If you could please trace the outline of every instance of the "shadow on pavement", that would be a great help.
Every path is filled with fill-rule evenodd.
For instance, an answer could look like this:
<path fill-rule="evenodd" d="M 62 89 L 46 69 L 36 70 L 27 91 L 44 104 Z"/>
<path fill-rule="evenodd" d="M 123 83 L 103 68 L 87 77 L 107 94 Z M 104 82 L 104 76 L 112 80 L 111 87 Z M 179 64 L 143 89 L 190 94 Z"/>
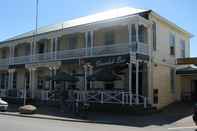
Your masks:
<path fill-rule="evenodd" d="M 155 125 L 156 126 L 160 126 L 174 123 L 179 120 L 189 116 L 192 114 L 192 103 L 184 102 L 186 103 L 180 102 L 179 103 L 175 103 L 170 105 L 164 109 L 163 110 L 152 113 L 143 113 L 141 114 L 136 112 L 130 113 L 126 113 L 123 111 L 125 113 L 99 112 L 95 112 L 89 111 L 88 113 L 76 114 L 69 111 L 64 111 L 66 112 L 61 111 L 59 108 L 50 106 L 38 106 L 38 110 L 37 114 L 50 116 L 53 117 L 61 117 L 70 119 L 83 120 L 90 121 L 99 124 L 113 124 L 125 126 L 142 127 L 151 126 Z M 11 104 L 9 107 L 8 111 L 11 112 L 17 112 L 19 105 L 13 104 L 15 105 Z M 110 109 L 113 110 L 115 109 Z"/>

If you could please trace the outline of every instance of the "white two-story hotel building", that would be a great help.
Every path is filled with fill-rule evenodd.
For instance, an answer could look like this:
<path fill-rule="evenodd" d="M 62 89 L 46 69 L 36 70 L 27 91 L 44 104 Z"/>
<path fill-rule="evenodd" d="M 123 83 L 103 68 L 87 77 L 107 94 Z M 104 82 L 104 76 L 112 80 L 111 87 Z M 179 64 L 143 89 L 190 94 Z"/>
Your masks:
<path fill-rule="evenodd" d="M 161 108 L 173 102 L 181 99 L 182 89 L 176 82 L 176 64 L 177 58 L 184 58 L 190 56 L 190 42 L 191 34 L 151 10 L 145 10 L 130 8 L 127 7 L 108 11 L 76 19 L 53 25 L 40 28 L 35 31 L 28 32 L 6 40 L 0 43 L 0 97 L 15 99 L 21 99 L 25 97 L 41 101 L 54 101 L 53 93 L 56 88 L 64 85 L 61 82 L 55 81 L 51 78 L 62 72 L 67 75 L 65 78 L 65 89 L 72 90 L 72 94 L 68 95 L 74 100 L 80 102 L 107 104 L 123 104 L 133 106 L 142 104 L 146 108 L 148 104 L 154 107 Z M 77 80 L 73 83 L 67 76 Z"/>

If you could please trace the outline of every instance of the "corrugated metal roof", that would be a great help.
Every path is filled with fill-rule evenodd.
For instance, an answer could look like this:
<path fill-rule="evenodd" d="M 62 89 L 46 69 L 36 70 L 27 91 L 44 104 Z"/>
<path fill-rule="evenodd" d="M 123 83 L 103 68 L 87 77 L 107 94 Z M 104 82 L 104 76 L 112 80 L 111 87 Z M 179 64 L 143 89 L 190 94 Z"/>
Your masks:
<path fill-rule="evenodd" d="M 144 12 L 149 10 L 136 9 L 136 8 L 125 7 L 123 8 L 115 9 L 99 13 L 92 15 L 87 16 L 78 18 L 76 19 L 71 20 L 56 24 L 43 27 L 39 28 L 37 32 L 37 34 L 40 34 L 53 31 L 59 30 L 72 27 L 81 25 L 88 24 L 92 23 L 106 20 L 121 17 L 131 15 Z M 29 31 L 31 32 L 24 33 L 20 35 L 18 35 L 9 39 L 8 39 L 4 41 L 9 41 L 19 39 L 26 37 L 32 36 L 34 33 L 34 31 Z"/>

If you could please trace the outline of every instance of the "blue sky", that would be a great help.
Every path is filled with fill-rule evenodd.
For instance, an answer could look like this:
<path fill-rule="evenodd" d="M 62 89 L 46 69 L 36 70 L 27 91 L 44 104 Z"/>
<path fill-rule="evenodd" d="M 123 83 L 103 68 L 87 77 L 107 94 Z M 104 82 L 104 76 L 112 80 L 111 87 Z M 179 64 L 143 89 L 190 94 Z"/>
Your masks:
<path fill-rule="evenodd" d="M 182 27 L 196 36 L 191 39 L 191 56 L 197 56 L 197 0 L 39 0 L 39 26 L 48 25 L 78 17 L 83 16 L 90 14 L 115 8 L 121 8 L 119 7 L 129 6 L 137 8 L 147 9 L 151 9 L 155 11 L 161 15 L 167 18 L 178 25 Z M 0 41 L 1 41 L 12 36 L 32 30 L 35 26 L 35 0 L 2 0 L 0 6 Z"/>

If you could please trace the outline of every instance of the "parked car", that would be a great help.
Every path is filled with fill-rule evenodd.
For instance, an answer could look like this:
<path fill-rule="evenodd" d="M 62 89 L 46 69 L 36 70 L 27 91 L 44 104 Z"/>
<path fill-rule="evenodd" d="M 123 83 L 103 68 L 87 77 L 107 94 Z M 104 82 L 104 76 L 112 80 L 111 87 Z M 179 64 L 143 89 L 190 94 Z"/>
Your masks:
<path fill-rule="evenodd" d="M 0 111 L 7 111 L 8 105 L 8 103 L 0 98 Z"/>
<path fill-rule="evenodd" d="M 194 105 L 193 114 L 193 120 L 196 125 L 197 125 L 197 104 Z"/>

